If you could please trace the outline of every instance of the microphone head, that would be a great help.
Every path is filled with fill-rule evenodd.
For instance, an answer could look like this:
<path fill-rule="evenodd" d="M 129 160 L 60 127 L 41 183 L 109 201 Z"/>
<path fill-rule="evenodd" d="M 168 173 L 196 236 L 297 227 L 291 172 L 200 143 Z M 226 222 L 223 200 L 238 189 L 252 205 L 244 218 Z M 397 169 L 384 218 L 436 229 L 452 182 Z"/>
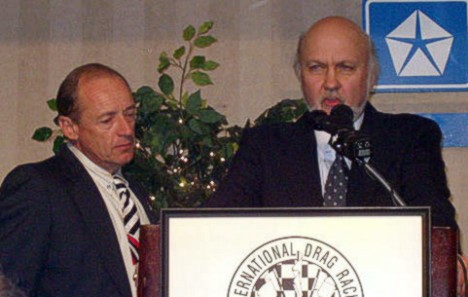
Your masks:
<path fill-rule="evenodd" d="M 306 118 L 307 121 L 314 130 L 325 131 L 331 133 L 330 128 L 331 123 L 330 122 L 329 117 L 325 111 L 321 110 L 315 110 L 308 112 L 305 114 Z M 335 132 L 334 130 L 333 133 Z"/>
<path fill-rule="evenodd" d="M 318 130 L 323 130 L 323 123 L 326 119 L 327 121 L 328 116 L 324 111 L 320 110 L 314 110 L 307 113 L 307 118 L 309 122 L 313 127 L 313 129 Z"/>
<path fill-rule="evenodd" d="M 353 122 L 354 114 L 352 110 L 349 106 L 342 104 L 340 104 L 332 108 L 330 115 L 330 121 L 335 124 L 339 127 L 345 128 L 349 128 L 353 129 Z"/>

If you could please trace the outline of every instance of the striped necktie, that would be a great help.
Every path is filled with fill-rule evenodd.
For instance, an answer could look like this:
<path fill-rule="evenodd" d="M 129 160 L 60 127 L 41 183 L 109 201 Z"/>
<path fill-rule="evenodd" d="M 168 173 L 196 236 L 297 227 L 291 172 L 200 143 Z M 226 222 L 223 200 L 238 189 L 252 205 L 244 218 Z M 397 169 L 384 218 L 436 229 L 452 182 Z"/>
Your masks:
<path fill-rule="evenodd" d="M 341 155 L 337 155 L 335 160 L 332 165 L 329 172 L 325 186 L 324 202 L 324 206 L 331 207 L 342 206 L 346 206 L 346 201 L 348 178 L 348 169 L 345 163 L 344 159 Z"/>
<path fill-rule="evenodd" d="M 133 265 L 137 263 L 139 259 L 139 254 L 138 250 L 140 246 L 139 240 L 140 220 L 138 214 L 137 208 L 133 200 L 131 199 L 129 190 L 126 182 L 122 177 L 115 175 L 113 178 L 120 201 L 123 206 L 122 210 L 124 226 L 126 231 L 131 253 Z"/>

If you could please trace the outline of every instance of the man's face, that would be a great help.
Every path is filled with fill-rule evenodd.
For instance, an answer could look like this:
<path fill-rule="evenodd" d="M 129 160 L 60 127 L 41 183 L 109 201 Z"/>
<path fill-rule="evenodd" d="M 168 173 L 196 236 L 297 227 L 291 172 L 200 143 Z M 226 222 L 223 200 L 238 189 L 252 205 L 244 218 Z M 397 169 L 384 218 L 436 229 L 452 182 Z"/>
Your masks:
<path fill-rule="evenodd" d="M 300 75 L 302 89 L 306 101 L 313 110 L 322 110 L 329 114 L 334 106 L 341 104 L 346 104 L 352 108 L 356 117 L 361 114 L 370 92 L 374 79 L 369 70 L 369 45 L 363 35 L 358 33 L 358 28 L 354 28 L 342 20 L 328 20 L 310 29 L 306 35 L 302 43 L 300 59 L 301 64 Z"/>
<path fill-rule="evenodd" d="M 95 163 L 110 172 L 113 173 L 133 159 L 135 139 L 134 134 L 136 115 L 136 106 L 131 91 L 121 79 L 115 76 L 103 75 L 98 76 L 82 77 L 79 82 L 78 103 L 79 120 L 73 123 L 73 132 L 67 135 L 75 143 L 76 147 Z"/>

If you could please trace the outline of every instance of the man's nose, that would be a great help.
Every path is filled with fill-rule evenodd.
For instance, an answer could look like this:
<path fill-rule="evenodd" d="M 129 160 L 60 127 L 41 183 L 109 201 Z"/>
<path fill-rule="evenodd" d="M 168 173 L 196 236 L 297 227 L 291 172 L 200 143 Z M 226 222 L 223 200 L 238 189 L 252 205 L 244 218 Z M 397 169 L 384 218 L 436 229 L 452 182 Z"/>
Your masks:
<path fill-rule="evenodd" d="M 135 121 L 133 119 L 129 119 L 124 115 L 120 115 L 118 118 L 118 131 L 120 135 L 133 135 L 134 133 L 134 125 Z"/>
<path fill-rule="evenodd" d="M 324 82 L 324 86 L 325 90 L 330 91 L 334 91 L 340 88 L 340 83 L 337 76 L 336 71 L 332 69 L 328 69 L 325 75 Z"/>

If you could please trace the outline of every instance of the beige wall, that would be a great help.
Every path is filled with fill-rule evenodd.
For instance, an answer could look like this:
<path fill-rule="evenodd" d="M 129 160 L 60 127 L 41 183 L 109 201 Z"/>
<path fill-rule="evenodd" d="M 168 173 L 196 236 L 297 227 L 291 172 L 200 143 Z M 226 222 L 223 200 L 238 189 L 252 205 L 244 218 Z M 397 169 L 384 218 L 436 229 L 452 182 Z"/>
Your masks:
<path fill-rule="evenodd" d="M 54 97 L 59 83 L 71 69 L 81 64 L 95 61 L 111 65 L 124 74 L 134 88 L 144 85 L 156 86 L 158 57 L 162 49 L 172 52 L 181 41 L 181 32 L 189 23 L 197 26 L 207 20 L 213 20 L 215 24 L 214 34 L 220 41 L 206 52 L 208 57 L 221 63 L 221 67 L 213 75 L 215 84 L 203 91 L 210 104 L 225 114 L 231 124 L 243 124 L 247 118 L 254 118 L 265 109 L 283 98 L 299 98 L 301 94 L 291 67 L 298 35 L 318 18 L 332 14 L 347 16 L 357 22 L 361 22 L 361 1 L 356 0 L 2 0 L 0 14 L 0 85 L 1 95 L 0 106 L 1 144 L 0 181 L 17 164 L 41 159 L 50 155 L 50 145 L 34 142 L 30 138 L 36 126 L 50 125 L 53 115 L 46 106 L 46 100 Z M 426 93 L 422 94 L 377 94 L 372 100 L 377 107 L 387 112 L 468 112 L 467 93 Z M 467 178 L 468 148 L 449 148 L 444 151 L 450 185 L 458 212 L 458 220 L 463 230 L 468 230 L 468 203 L 464 199 L 465 182 Z M 468 242 L 465 237 L 465 251 Z"/>

